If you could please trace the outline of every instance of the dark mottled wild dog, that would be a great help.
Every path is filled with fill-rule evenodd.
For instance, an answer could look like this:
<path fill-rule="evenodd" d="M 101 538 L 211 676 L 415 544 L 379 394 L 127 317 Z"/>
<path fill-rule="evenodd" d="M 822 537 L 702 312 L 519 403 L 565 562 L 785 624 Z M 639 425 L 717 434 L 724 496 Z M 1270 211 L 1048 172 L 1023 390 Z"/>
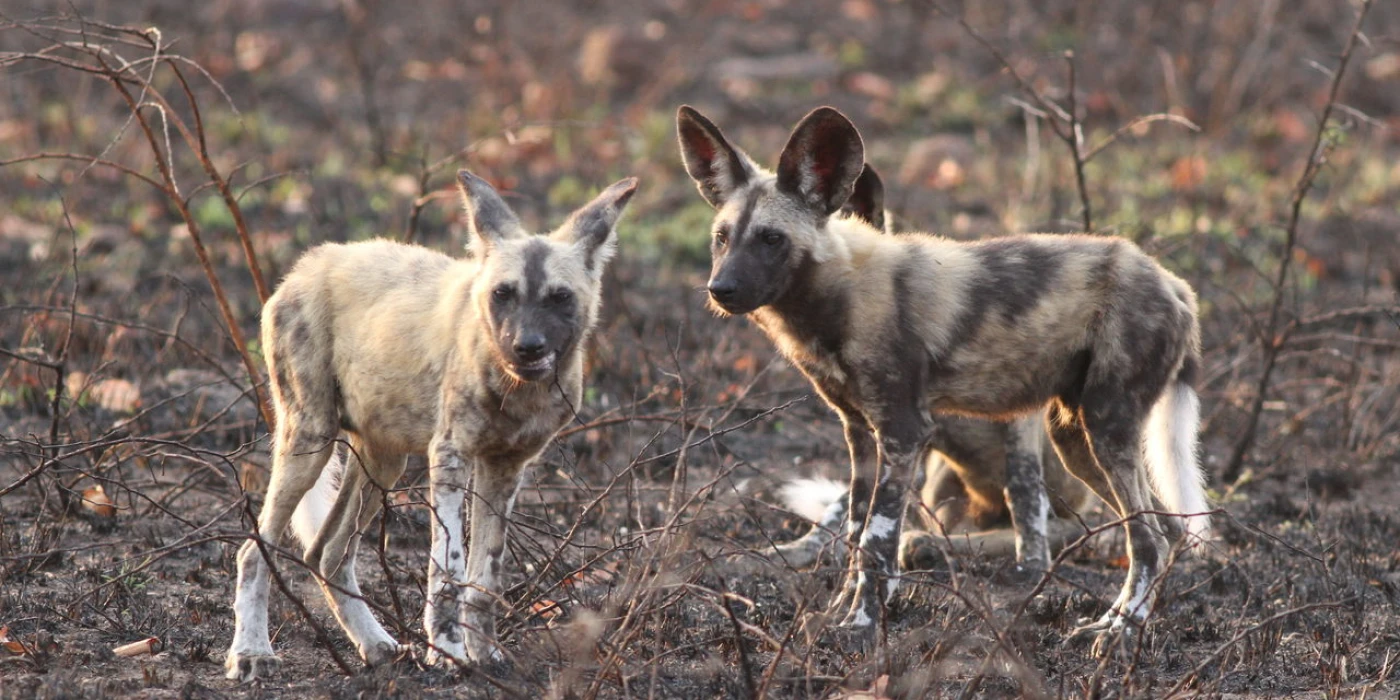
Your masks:
<path fill-rule="evenodd" d="M 927 569 L 938 560 L 943 548 L 956 556 L 1014 557 L 1026 572 L 1044 571 L 1051 554 L 1084 530 L 1077 518 L 1089 505 L 1089 489 L 1066 471 L 1045 431 L 1043 413 L 1036 412 L 1005 423 L 949 414 L 932 414 L 929 441 L 925 446 L 923 487 L 915 505 L 909 509 L 923 529 L 904 530 L 899 547 L 899 562 L 904 569 Z M 778 490 L 786 506 L 815 523 L 805 536 L 776 548 L 787 563 L 798 567 L 810 565 L 826 550 L 839 557 L 846 551 L 837 535 L 850 519 L 848 488 L 822 479 L 789 480 Z M 854 186 L 853 193 L 836 216 L 857 218 L 887 233 L 892 233 L 883 204 L 883 182 L 873 167 L 866 163 Z M 868 481 L 863 477 L 855 479 L 856 504 L 868 503 Z M 1017 470 L 1036 470 L 1043 474 L 1044 491 L 1039 490 L 1041 480 Z M 864 510 L 856 510 L 854 518 L 864 519 Z"/>
<path fill-rule="evenodd" d="M 707 287 L 713 307 L 722 314 L 749 315 L 843 419 L 854 475 L 874 476 L 865 520 L 851 519 L 851 566 L 838 606 L 849 606 L 841 624 L 867 645 L 874 641 L 878 616 L 899 582 L 897 552 L 906 492 L 923 475 L 917 460 L 933 426 L 930 410 L 1006 420 L 1049 407 L 1047 430 L 1066 468 L 1127 520 L 1125 524 L 1130 565 L 1121 593 L 1103 618 L 1077 630 L 1106 642 L 1129 621 L 1143 621 L 1155 597 L 1154 581 L 1163 569 L 1168 545 L 1152 509 L 1151 484 L 1169 511 L 1192 515 L 1185 528 L 1195 536 L 1206 536 L 1209 526 L 1196 453 L 1199 401 L 1190 384 L 1200 362 L 1195 296 L 1190 288 L 1127 240 L 1083 235 L 1024 235 L 967 243 L 918 234 L 891 236 L 852 218 L 832 218 L 847 200 L 864 165 L 863 141 L 850 121 L 832 108 L 819 108 L 799 122 L 780 156 L 776 173 L 763 170 L 726 140 L 714 123 L 687 106 L 678 113 L 678 133 L 685 165 L 704 198 L 717 208 L 712 235 L 712 271 Z"/>
<path fill-rule="evenodd" d="M 615 251 L 614 225 L 636 188 L 635 178 L 615 183 L 549 235 L 530 235 L 486 181 L 461 170 L 459 181 L 469 216 L 474 256 L 459 260 L 419 247 L 384 241 L 320 246 L 304 255 L 263 309 L 262 334 L 277 417 L 270 484 L 257 531 L 271 545 L 293 521 L 308 563 L 319 572 L 332 610 L 367 664 L 393 660 L 403 649 L 375 619 L 355 580 L 355 555 L 362 531 L 380 510 L 383 494 L 401 476 L 407 454 L 428 454 L 432 523 L 425 621 L 429 663 L 500 662 L 493 608 L 499 593 L 507 524 L 523 468 L 537 457 L 580 404 L 583 380 L 583 349 L 597 319 L 602 272 Z M 269 675 L 277 663 L 268 635 L 268 569 L 257 541 L 249 540 L 239 552 L 235 636 L 226 660 L 228 677 L 245 680 Z M 342 431 L 350 444 L 344 468 L 326 468 Z M 463 506 L 469 507 L 470 549 L 464 554 Z"/>

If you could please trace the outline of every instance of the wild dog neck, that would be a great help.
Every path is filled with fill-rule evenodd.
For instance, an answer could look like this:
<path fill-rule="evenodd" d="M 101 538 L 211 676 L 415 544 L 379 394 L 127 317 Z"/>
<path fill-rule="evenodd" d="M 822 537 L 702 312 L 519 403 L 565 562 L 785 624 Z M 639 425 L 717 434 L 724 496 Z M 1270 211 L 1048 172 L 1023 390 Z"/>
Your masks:
<path fill-rule="evenodd" d="M 843 233 L 844 225 L 832 227 L 839 222 L 833 221 L 820 233 L 824 241 L 820 252 L 803 251 L 792 269 L 790 284 L 777 300 L 752 312 L 754 320 L 789 359 L 808 369 L 816 369 L 810 365 L 838 363 L 849 314 L 849 288 L 851 279 L 859 272 L 855 259 Z"/>

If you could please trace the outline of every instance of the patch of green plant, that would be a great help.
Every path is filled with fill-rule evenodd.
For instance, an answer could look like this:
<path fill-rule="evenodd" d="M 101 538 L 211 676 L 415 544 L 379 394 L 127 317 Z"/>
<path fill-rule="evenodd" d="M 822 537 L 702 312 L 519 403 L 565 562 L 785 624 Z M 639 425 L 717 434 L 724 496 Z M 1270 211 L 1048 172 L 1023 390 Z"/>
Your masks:
<path fill-rule="evenodd" d="M 982 121 L 991 119 L 1000 110 L 990 110 L 984 102 L 981 94 L 976 89 L 965 87 L 952 87 L 944 94 L 943 98 L 931 112 L 934 130 L 962 132 L 972 132 Z"/>
<path fill-rule="evenodd" d="M 586 202 L 589 194 L 588 188 L 579 177 L 572 175 L 565 175 L 555 182 L 547 194 L 547 201 L 551 207 L 559 210 L 576 208 Z"/>
<path fill-rule="evenodd" d="M 838 53 L 838 60 L 841 66 L 846 69 L 851 69 L 858 68 L 865 64 L 867 58 L 865 48 L 862 43 L 854 39 L 849 39 L 841 43 Z"/>
<path fill-rule="evenodd" d="M 198 199 L 191 209 L 194 219 L 201 229 L 212 229 L 219 228 L 232 229 L 234 225 L 233 217 L 222 198 L 217 196 L 206 195 Z"/>
<path fill-rule="evenodd" d="M 670 214 L 639 220 L 623 219 L 618 229 L 619 242 L 630 255 L 653 261 L 663 261 L 680 265 L 691 265 L 706 266 L 709 262 L 709 233 L 714 214 L 713 209 L 705 202 L 697 200 Z"/>

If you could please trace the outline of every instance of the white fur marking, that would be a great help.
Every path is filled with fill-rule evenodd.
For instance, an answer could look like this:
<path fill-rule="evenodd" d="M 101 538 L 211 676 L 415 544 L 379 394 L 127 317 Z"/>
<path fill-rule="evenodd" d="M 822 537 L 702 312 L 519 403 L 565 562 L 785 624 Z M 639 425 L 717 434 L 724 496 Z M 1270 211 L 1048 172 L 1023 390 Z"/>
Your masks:
<path fill-rule="evenodd" d="M 871 516 L 869 525 L 862 537 L 862 545 L 878 540 L 888 538 L 892 536 L 898 524 L 898 520 L 879 514 L 875 514 Z"/>
<path fill-rule="evenodd" d="M 338 449 L 323 469 L 313 487 L 305 494 L 292 515 L 292 527 L 297 538 L 304 546 L 309 547 L 323 526 L 337 497 L 341 475 L 345 465 L 345 454 Z"/>
<path fill-rule="evenodd" d="M 1152 409 L 1144 440 L 1145 456 L 1149 466 L 1153 488 L 1169 511 L 1186 514 L 1199 514 L 1210 510 L 1205 498 L 1203 478 L 1197 458 L 1197 438 L 1199 426 L 1199 398 L 1194 390 L 1182 383 L 1174 383 Z M 1186 530 L 1190 535 L 1203 540 L 1212 537 L 1209 516 L 1196 515 L 1186 519 Z"/>
<path fill-rule="evenodd" d="M 848 489 L 846 485 L 831 479 L 819 478 L 793 480 L 782 485 L 779 490 L 779 497 L 786 508 L 801 517 L 812 522 L 824 522 L 829 509 L 847 497 Z"/>

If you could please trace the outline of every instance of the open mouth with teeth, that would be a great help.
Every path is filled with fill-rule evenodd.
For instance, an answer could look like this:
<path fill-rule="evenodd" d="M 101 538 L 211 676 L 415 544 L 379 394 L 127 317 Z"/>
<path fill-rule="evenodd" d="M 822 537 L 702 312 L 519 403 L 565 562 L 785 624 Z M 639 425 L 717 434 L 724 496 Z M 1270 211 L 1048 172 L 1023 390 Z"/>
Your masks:
<path fill-rule="evenodd" d="M 511 363 L 511 372 L 524 380 L 535 380 L 543 378 L 553 371 L 556 363 L 557 353 L 552 351 L 538 359 L 527 362 L 516 361 Z"/>

